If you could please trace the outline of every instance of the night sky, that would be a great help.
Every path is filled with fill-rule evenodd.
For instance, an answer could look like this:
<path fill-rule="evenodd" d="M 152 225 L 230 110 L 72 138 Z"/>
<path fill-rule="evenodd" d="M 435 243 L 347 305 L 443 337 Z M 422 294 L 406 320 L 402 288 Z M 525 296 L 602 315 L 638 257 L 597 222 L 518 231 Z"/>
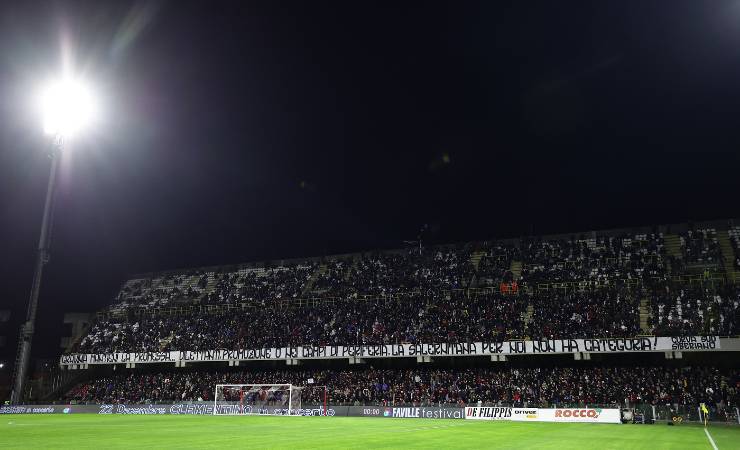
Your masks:
<path fill-rule="evenodd" d="M 34 355 L 56 357 L 64 312 L 97 310 L 108 304 L 128 275 L 150 271 L 401 247 L 404 239 L 414 239 L 422 224 L 429 224 L 429 242 L 443 243 L 738 216 L 740 129 L 740 1 L 639 1 L 382 2 L 184 1 L 156 2 L 2 2 L 0 15 L 0 309 L 11 307 L 15 320 L 8 334 L 14 340 L 29 292 L 49 166 L 40 124 L 29 106 L 36 85 L 58 71 L 65 52 L 102 95 L 103 114 L 95 128 L 71 141 L 63 162 L 50 263 L 46 268 Z"/>

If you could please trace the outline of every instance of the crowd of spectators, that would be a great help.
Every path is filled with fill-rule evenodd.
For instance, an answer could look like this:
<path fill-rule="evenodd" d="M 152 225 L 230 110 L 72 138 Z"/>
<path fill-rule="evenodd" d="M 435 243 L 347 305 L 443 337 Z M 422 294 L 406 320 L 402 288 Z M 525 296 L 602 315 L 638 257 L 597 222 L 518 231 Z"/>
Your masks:
<path fill-rule="evenodd" d="M 224 269 L 207 272 L 193 271 L 132 280 L 125 284 L 118 295 L 116 307 L 122 309 L 132 306 L 157 307 L 175 303 L 236 304 L 246 301 L 269 302 L 273 300 L 307 297 L 354 298 L 368 296 L 381 297 L 432 289 L 439 291 L 491 286 L 515 282 L 520 287 L 551 283 L 593 281 L 608 282 L 615 280 L 652 280 L 666 277 L 668 267 L 662 232 L 618 236 L 584 236 L 562 239 L 522 238 L 519 244 L 496 242 L 359 254 L 350 257 L 262 268 Z M 673 262 L 674 270 L 693 264 L 714 264 L 722 260 L 716 229 L 699 229 L 680 234 L 683 257 Z M 736 248 L 740 240 L 740 228 L 736 227 L 729 231 L 731 241 Z M 521 261 L 521 273 L 514 274 L 510 269 L 513 261 Z M 476 268 L 471 260 L 473 249 L 481 257 Z"/>
<path fill-rule="evenodd" d="M 72 351 L 78 353 L 146 352 L 183 350 L 246 349 L 297 346 L 457 342 L 499 342 L 504 340 L 627 337 L 643 334 L 665 335 L 739 335 L 740 288 L 732 284 L 718 285 L 705 280 L 691 285 L 670 280 L 662 233 L 614 237 L 583 237 L 567 239 L 523 239 L 520 245 L 490 243 L 370 253 L 318 262 L 176 273 L 131 280 L 123 286 L 112 309 L 149 308 L 172 305 L 218 305 L 224 308 L 183 308 L 179 314 L 110 314 L 97 321 Z M 304 387 L 310 377 L 315 385 L 327 386 L 331 404 L 426 405 L 514 404 L 519 406 L 652 404 L 657 405 L 695 405 L 702 401 L 719 407 L 738 406 L 738 373 L 703 367 L 518 368 L 505 366 L 485 369 L 387 369 L 255 371 L 232 369 L 222 371 L 185 369 L 157 374 L 145 370 L 128 371 L 82 383 L 67 394 L 65 400 L 87 403 L 135 403 L 213 400 L 213 390 L 218 383 L 290 383 Z M 715 230 L 705 229 L 681 234 L 682 264 L 712 264 L 722 259 Z M 324 391 L 306 387 L 302 392 L 304 403 L 320 404 Z M 651 309 L 647 329 L 640 329 L 641 299 Z M 729 237 L 738 255 L 740 228 L 730 229 Z M 521 275 L 512 273 L 512 261 L 522 261 Z M 471 260 L 474 251 L 481 256 L 477 269 Z M 598 282 L 575 288 L 573 283 L 582 281 Z M 545 283 L 550 287 L 530 289 Z"/>
<path fill-rule="evenodd" d="M 533 295 L 530 302 L 533 306 L 533 312 L 527 335 L 534 339 L 557 339 L 607 337 L 628 337 L 640 334 L 639 321 L 639 308 L 640 304 L 638 292 L 623 286 L 619 288 L 582 291 L 551 291 Z"/>
<path fill-rule="evenodd" d="M 734 285 L 714 286 L 707 284 L 678 287 L 668 284 L 655 290 L 616 283 L 609 287 L 574 290 L 557 289 L 513 295 L 492 290 L 466 291 L 462 290 L 446 291 L 429 288 L 395 296 L 328 299 L 297 305 L 266 303 L 250 307 L 215 311 L 194 310 L 175 315 L 145 315 L 133 318 L 124 316 L 98 320 L 72 351 L 83 353 L 138 352 L 182 350 L 249 349 L 294 346 L 459 342 L 492 342 L 520 339 L 556 339 L 635 336 L 641 334 L 665 336 L 688 335 L 739 335 L 740 289 Z M 652 314 L 645 330 L 640 327 L 640 306 L 644 298 Z"/>
<path fill-rule="evenodd" d="M 600 281 L 615 279 L 638 279 L 649 276 L 658 276 L 664 272 L 665 268 L 663 259 L 665 254 L 662 234 L 649 234 L 609 237 L 572 238 L 568 240 L 555 240 L 529 239 L 523 240 L 521 249 L 523 263 L 522 280 L 531 283 L 575 281 L 587 280 Z"/>
<path fill-rule="evenodd" d="M 312 286 L 312 293 L 319 296 L 326 295 L 341 297 L 346 297 L 353 293 L 352 289 L 348 285 L 346 281 L 349 276 L 350 268 L 353 264 L 354 260 L 350 258 L 338 258 L 327 263 L 323 271 L 318 274 Z"/>
<path fill-rule="evenodd" d="M 201 297 L 208 283 L 209 274 L 201 271 L 197 270 L 180 273 L 168 273 L 155 278 L 138 278 L 127 281 L 119 291 L 112 309 L 124 309 L 135 306 L 142 306 L 151 308 L 163 306 L 177 302 L 189 302 Z"/>
<path fill-rule="evenodd" d="M 327 271 L 318 278 L 315 288 L 331 296 L 347 297 L 354 296 L 387 296 L 419 290 L 452 290 L 467 288 L 474 272 L 468 246 L 449 246 L 426 249 L 411 249 L 405 251 L 363 254 L 351 262 L 338 261 L 327 267 Z"/>
<path fill-rule="evenodd" d="M 728 231 L 728 235 L 734 254 L 734 266 L 735 270 L 740 269 L 740 226 L 733 226 Z"/>
<path fill-rule="evenodd" d="M 114 318 L 98 321 L 73 351 L 84 353 L 137 352 L 181 350 L 243 349 L 309 345 L 336 345 L 489 341 L 490 342 L 523 337 L 526 333 L 523 315 L 527 307 L 522 297 L 503 296 L 495 293 L 467 294 L 461 291 L 452 291 L 440 294 L 432 290 L 401 297 L 369 300 L 345 299 L 291 308 L 280 308 L 269 306 L 229 311 L 220 314 L 196 313 L 174 316 L 140 317 L 136 319 Z"/>
<path fill-rule="evenodd" d="M 296 298 L 302 295 L 303 291 L 316 268 L 314 264 L 301 264 L 259 269 L 243 269 L 236 272 L 228 272 L 214 275 L 213 289 L 199 300 L 201 304 L 237 304 L 247 301 L 270 299 Z"/>
<path fill-rule="evenodd" d="M 500 243 L 483 243 L 483 250 L 484 252 L 480 260 L 476 274 L 477 282 L 478 286 L 494 286 L 498 283 L 503 282 L 509 283 L 515 281 L 514 276 L 510 269 L 513 261 L 522 259 L 518 247 L 512 244 Z"/>
<path fill-rule="evenodd" d="M 681 248 L 683 256 L 683 263 L 689 265 L 689 264 L 712 265 L 718 264 L 722 260 L 721 252 L 716 230 L 712 228 L 704 229 L 689 230 L 680 236 Z"/>
<path fill-rule="evenodd" d="M 698 334 L 729 336 L 740 334 L 738 323 L 740 319 L 740 288 L 734 285 L 721 286 L 711 289 L 700 285 L 695 287 L 687 286 L 671 289 L 668 285 L 661 290 L 656 290 L 652 298 L 653 317 L 651 321 L 653 326 L 652 333 L 663 336 L 690 335 L 700 335 Z"/>
<path fill-rule="evenodd" d="M 392 370 L 368 368 L 353 370 L 252 371 L 244 370 L 214 371 L 178 371 L 150 373 L 139 371 L 130 371 L 82 383 L 67 393 L 64 400 L 75 403 L 143 403 L 185 401 L 213 401 L 215 385 L 223 384 L 289 383 L 298 386 L 307 386 L 302 392 L 303 405 L 323 403 L 324 389 L 312 389 L 307 383 L 310 378 L 314 385 L 327 387 L 329 403 L 335 405 L 453 405 L 498 404 L 530 407 L 597 405 L 633 405 L 639 403 L 658 405 L 696 405 L 701 401 L 713 406 L 738 406 L 740 379 L 737 371 L 723 371 L 709 367 L 668 368 L 664 367 L 556 368 L 523 368 L 503 367 L 480 369 L 406 369 Z"/>
<path fill-rule="evenodd" d="M 737 335 L 739 291 L 732 286 L 723 287 L 706 284 L 676 285 L 669 281 L 662 233 L 650 233 L 607 237 L 583 236 L 566 239 L 522 239 L 519 245 L 500 242 L 432 247 L 352 255 L 344 258 L 288 264 L 187 271 L 131 280 L 122 287 L 114 307 L 125 312 L 132 307 L 152 308 L 176 305 L 199 305 L 236 306 L 236 310 L 183 308 L 179 315 L 153 314 L 110 314 L 96 323 L 72 351 L 91 353 L 176 350 L 197 350 L 278 347 L 300 345 L 338 345 L 429 342 L 497 341 L 509 339 L 537 339 L 635 336 L 642 333 L 662 335 Z M 684 257 L 689 263 L 717 259 L 719 250 L 715 229 L 701 229 L 681 235 Z M 640 300 L 648 298 L 651 315 L 647 329 L 640 329 Z M 522 274 L 511 273 L 512 261 L 522 261 Z M 732 243 L 740 241 L 740 227 L 729 233 Z M 580 291 L 567 281 L 592 283 Z M 474 253 L 481 257 L 477 269 L 470 258 Z"/>
<path fill-rule="evenodd" d="M 209 272 L 195 271 L 130 280 L 122 287 L 112 309 L 124 309 L 135 306 L 158 307 L 187 302 L 205 304 L 236 304 L 253 301 L 268 302 L 275 300 L 303 297 L 324 297 L 355 298 L 365 296 L 387 296 L 419 290 L 453 290 L 467 288 L 474 272 L 469 245 L 361 254 L 354 258 L 329 260 L 321 270 L 318 262 L 307 262 L 269 267 L 232 269 L 226 268 Z"/>
<path fill-rule="evenodd" d="M 271 267 L 210 271 L 191 271 L 178 274 L 166 274 L 153 278 L 142 278 L 131 280 L 123 285 L 112 309 L 124 309 L 135 306 L 143 306 L 151 308 L 172 305 L 178 303 L 223 304 L 235 304 L 250 300 L 270 298 L 275 299 L 301 297 L 306 284 L 316 269 L 316 264 L 304 263 Z"/>

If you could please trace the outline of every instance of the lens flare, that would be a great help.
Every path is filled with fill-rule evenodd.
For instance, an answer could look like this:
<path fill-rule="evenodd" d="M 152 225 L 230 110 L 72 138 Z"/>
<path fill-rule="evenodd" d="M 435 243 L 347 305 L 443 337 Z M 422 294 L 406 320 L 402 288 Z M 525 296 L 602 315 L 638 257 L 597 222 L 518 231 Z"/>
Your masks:
<path fill-rule="evenodd" d="M 88 126 L 95 118 L 96 107 L 93 95 L 88 87 L 83 82 L 72 79 L 64 79 L 64 80 L 48 84 L 41 92 L 39 102 L 42 115 L 44 132 L 48 134 L 70 136 Z"/>

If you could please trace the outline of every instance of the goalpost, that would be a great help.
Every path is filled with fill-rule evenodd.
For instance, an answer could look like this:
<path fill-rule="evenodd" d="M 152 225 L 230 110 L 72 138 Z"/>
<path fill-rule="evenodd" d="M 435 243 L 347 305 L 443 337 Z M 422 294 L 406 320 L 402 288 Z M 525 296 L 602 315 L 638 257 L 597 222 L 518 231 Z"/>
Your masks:
<path fill-rule="evenodd" d="M 320 410 L 323 416 L 329 416 L 328 401 L 328 385 L 312 385 L 304 386 L 304 388 L 311 388 L 315 390 L 314 392 L 308 391 L 309 396 L 315 392 L 314 398 L 320 405 Z"/>
<path fill-rule="evenodd" d="M 291 384 L 217 384 L 214 397 L 214 415 L 301 415 L 302 411 L 301 402 L 301 392 L 302 388 Z"/>

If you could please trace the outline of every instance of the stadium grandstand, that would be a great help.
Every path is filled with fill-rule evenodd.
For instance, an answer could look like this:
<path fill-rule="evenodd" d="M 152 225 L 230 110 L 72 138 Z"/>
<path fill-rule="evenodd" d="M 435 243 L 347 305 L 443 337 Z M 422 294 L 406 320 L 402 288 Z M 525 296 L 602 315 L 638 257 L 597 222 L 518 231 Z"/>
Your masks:
<path fill-rule="evenodd" d="M 726 354 L 718 343 L 737 342 L 740 294 L 736 281 L 737 239 L 740 228 L 729 221 L 492 241 L 172 271 L 136 276 L 124 282 L 110 306 L 101 311 L 79 339 L 71 343 L 60 360 L 66 379 L 36 401 L 76 404 L 150 404 L 180 402 L 213 403 L 218 383 L 288 383 L 306 388 L 301 391 L 303 405 L 467 407 L 473 405 L 523 407 L 594 407 L 637 408 L 650 420 L 699 420 L 698 403 L 706 403 L 711 420 L 737 424 L 740 381 L 734 352 Z M 669 347 L 660 347 L 657 339 L 668 339 Z M 566 348 L 568 341 L 581 345 L 575 350 Z"/>

